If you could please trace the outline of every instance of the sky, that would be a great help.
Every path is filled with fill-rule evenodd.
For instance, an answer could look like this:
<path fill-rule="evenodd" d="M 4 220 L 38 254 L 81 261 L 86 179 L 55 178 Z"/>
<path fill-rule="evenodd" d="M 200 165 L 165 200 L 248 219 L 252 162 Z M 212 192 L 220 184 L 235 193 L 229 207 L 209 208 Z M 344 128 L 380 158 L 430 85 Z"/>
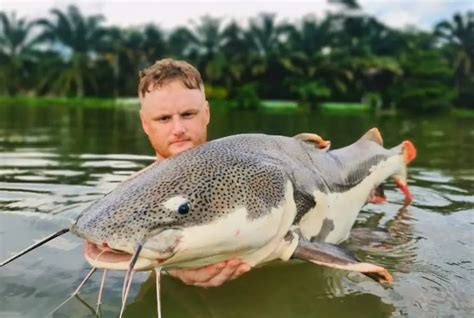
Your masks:
<path fill-rule="evenodd" d="M 231 0 L 209 1 L 189 1 L 177 0 L 173 1 L 149 0 L 137 0 L 133 1 L 119 0 L 77 0 L 73 1 L 61 0 L 0 0 L 0 10 L 7 12 L 15 11 L 19 17 L 36 18 L 49 16 L 49 10 L 53 8 L 65 9 L 69 4 L 73 3 L 78 6 L 84 15 L 101 14 L 105 16 L 105 25 L 132 26 L 138 26 L 152 22 L 157 24 L 164 29 L 170 30 L 178 26 L 191 26 L 193 22 L 198 22 L 201 17 L 207 15 L 229 21 L 233 19 L 244 25 L 250 17 L 255 17 L 260 13 L 274 13 L 279 21 L 295 22 L 307 15 L 322 17 L 329 11 L 336 8 L 328 4 L 327 0 L 295 0 L 277 1 L 261 0 L 251 1 L 243 0 L 239 1 Z M 420 29 L 429 30 L 438 22 L 442 20 L 450 20 L 454 13 L 460 12 L 464 13 L 470 10 L 474 11 L 474 0 L 358 0 L 364 12 L 375 16 L 389 27 L 404 28 L 408 26 L 414 26 Z"/>

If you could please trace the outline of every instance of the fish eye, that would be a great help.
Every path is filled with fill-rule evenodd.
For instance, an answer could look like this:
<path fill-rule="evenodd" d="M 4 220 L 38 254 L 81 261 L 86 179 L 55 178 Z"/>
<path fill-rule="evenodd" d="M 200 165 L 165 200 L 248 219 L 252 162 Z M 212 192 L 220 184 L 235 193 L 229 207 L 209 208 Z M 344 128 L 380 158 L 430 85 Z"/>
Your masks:
<path fill-rule="evenodd" d="M 182 204 L 178 207 L 177 212 L 182 215 L 185 215 L 189 213 L 189 210 L 190 208 L 188 203 L 184 203 Z"/>

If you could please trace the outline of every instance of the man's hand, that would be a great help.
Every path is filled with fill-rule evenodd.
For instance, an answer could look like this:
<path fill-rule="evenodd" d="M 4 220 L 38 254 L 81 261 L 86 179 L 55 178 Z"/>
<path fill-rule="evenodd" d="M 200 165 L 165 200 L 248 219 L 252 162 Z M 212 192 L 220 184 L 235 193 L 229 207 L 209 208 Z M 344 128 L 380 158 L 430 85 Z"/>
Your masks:
<path fill-rule="evenodd" d="M 216 287 L 221 285 L 227 281 L 232 280 L 249 271 L 252 268 L 247 264 L 238 259 L 231 259 L 220 263 L 214 264 L 199 268 L 191 269 L 173 270 L 169 271 L 170 275 L 179 279 L 185 283 L 185 284 L 203 287 Z"/>

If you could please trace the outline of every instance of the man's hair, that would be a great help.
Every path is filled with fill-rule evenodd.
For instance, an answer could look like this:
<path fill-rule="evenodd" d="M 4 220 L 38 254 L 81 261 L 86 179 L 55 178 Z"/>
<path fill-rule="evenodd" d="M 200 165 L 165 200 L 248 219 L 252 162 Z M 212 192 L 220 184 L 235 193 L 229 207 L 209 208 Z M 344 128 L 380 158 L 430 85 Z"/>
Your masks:
<path fill-rule="evenodd" d="M 197 69 L 185 61 L 166 58 L 157 61 L 152 65 L 139 72 L 140 82 L 139 80 L 138 92 L 140 97 L 144 97 L 146 93 L 154 89 L 162 86 L 173 81 L 178 81 L 185 85 L 188 89 L 201 89 L 204 93 L 204 87 L 202 77 Z"/>

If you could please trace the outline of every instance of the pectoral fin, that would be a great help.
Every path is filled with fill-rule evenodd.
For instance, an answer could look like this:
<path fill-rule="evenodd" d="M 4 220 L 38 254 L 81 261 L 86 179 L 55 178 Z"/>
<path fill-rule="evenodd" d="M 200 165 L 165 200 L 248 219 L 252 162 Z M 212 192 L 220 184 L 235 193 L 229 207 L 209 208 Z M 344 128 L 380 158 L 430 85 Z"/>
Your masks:
<path fill-rule="evenodd" d="M 308 242 L 310 241 L 300 239 L 298 245 L 293 254 L 292 258 L 304 260 L 320 265 L 340 269 L 359 272 L 381 283 L 390 283 L 394 280 L 391 275 L 385 268 L 372 264 L 359 262 L 355 256 L 339 247 L 330 243 L 318 242 Z"/>

